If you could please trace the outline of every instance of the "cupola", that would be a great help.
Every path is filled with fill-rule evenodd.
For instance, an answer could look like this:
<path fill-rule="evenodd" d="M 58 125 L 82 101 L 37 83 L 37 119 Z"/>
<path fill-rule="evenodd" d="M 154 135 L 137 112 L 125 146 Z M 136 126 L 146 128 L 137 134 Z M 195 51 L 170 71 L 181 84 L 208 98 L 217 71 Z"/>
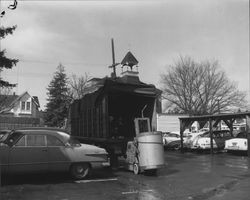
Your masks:
<path fill-rule="evenodd" d="M 122 68 L 121 76 L 122 78 L 125 82 L 139 82 L 139 80 L 138 73 L 139 75 L 138 68 L 138 62 L 134 55 L 129 51 L 126 55 L 121 62 Z"/>
<path fill-rule="evenodd" d="M 138 71 L 138 62 L 137 60 L 131 52 L 129 51 L 123 59 L 121 63 L 122 67 L 122 71 L 121 75 L 124 76 L 134 76 L 138 77 L 139 72 Z M 133 69 L 136 67 L 136 70 Z"/>

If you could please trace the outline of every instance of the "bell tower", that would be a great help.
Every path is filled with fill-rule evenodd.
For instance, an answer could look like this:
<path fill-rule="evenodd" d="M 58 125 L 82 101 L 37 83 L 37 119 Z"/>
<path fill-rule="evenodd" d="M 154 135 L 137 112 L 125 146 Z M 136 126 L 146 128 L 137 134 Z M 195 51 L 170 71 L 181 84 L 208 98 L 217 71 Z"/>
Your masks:
<path fill-rule="evenodd" d="M 139 72 L 138 71 L 138 62 L 137 60 L 131 52 L 129 51 L 123 59 L 121 63 L 122 67 L 122 74 L 121 72 L 122 77 L 127 76 L 131 76 L 138 77 Z M 136 69 L 136 70 L 134 69 L 135 67 Z"/>

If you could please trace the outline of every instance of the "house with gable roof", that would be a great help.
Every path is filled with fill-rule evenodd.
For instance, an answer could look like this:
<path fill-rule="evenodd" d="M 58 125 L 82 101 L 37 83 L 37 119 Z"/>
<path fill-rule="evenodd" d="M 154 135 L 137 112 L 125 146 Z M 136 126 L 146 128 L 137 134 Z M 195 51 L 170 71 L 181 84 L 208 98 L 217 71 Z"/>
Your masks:
<path fill-rule="evenodd" d="M 0 129 L 11 129 L 19 127 L 27 126 L 39 126 L 42 124 L 42 120 L 41 111 L 39 110 L 40 106 L 39 101 L 37 96 L 31 96 L 27 91 L 20 95 L 16 95 L 15 93 L 12 95 L 0 95 Z"/>
<path fill-rule="evenodd" d="M 31 96 L 27 91 L 20 95 L 16 95 L 15 93 L 12 95 L 0 95 L 0 113 L 1 115 L 19 117 L 40 117 L 40 112 L 39 110 L 40 106 L 39 101 L 37 96 Z"/>

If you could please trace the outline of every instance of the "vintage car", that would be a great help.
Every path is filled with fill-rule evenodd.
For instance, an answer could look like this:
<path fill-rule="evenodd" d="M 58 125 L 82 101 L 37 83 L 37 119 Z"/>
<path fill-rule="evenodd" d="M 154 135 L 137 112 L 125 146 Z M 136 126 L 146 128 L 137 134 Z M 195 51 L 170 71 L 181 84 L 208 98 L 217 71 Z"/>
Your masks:
<path fill-rule="evenodd" d="M 108 155 L 105 149 L 97 147 L 92 145 L 82 144 L 73 138 L 65 131 L 61 129 L 41 128 L 26 128 L 12 131 L 3 142 L 6 145 L 1 145 L 0 148 L 1 172 L 10 174 L 25 173 L 70 172 L 71 176 L 76 179 L 82 179 L 88 176 L 92 168 L 108 165 Z"/>
<path fill-rule="evenodd" d="M 169 143 L 173 141 L 180 140 L 180 134 L 176 132 L 166 132 L 168 133 L 164 133 L 163 136 L 163 144 L 165 148 L 168 144 Z"/>
<path fill-rule="evenodd" d="M 221 150 L 224 149 L 225 145 L 225 141 L 232 138 L 233 136 L 230 132 L 229 130 L 215 130 L 217 131 L 213 131 L 213 148 L 217 150 Z M 193 147 L 192 145 L 191 149 L 202 150 L 207 150 L 211 149 L 210 136 L 210 135 L 209 131 L 195 138 L 193 142 Z"/>
<path fill-rule="evenodd" d="M 230 139 L 225 141 L 225 150 L 227 150 L 229 152 L 243 151 L 247 151 L 248 149 L 247 133 L 245 132 L 241 132 L 235 137 L 237 138 Z"/>
<path fill-rule="evenodd" d="M 178 150 L 181 146 L 181 141 L 180 132 L 170 132 L 166 134 L 163 137 L 163 144 L 165 149 L 171 149 Z M 183 135 L 183 142 L 184 144 L 187 138 L 190 133 L 191 132 L 184 132 Z"/>
<path fill-rule="evenodd" d="M 191 149 L 194 144 L 195 139 L 201 135 L 202 135 L 206 132 L 205 131 L 202 131 L 198 132 L 190 133 L 186 138 L 183 144 L 184 146 L 184 148 L 189 149 Z"/>

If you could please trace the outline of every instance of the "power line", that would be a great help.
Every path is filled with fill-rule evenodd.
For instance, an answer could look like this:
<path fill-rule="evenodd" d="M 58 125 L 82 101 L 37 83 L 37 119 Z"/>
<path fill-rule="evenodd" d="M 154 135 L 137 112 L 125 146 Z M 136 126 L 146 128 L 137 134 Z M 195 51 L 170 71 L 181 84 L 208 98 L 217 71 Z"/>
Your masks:
<path fill-rule="evenodd" d="M 105 67 L 109 64 L 105 63 L 91 63 L 79 61 L 68 61 L 62 62 L 60 60 L 60 62 L 49 61 L 41 60 L 31 60 L 23 59 L 19 59 L 19 62 L 28 63 L 33 63 L 48 64 L 58 65 L 61 62 L 62 64 L 65 65 L 81 65 L 96 66 L 101 66 Z"/>

